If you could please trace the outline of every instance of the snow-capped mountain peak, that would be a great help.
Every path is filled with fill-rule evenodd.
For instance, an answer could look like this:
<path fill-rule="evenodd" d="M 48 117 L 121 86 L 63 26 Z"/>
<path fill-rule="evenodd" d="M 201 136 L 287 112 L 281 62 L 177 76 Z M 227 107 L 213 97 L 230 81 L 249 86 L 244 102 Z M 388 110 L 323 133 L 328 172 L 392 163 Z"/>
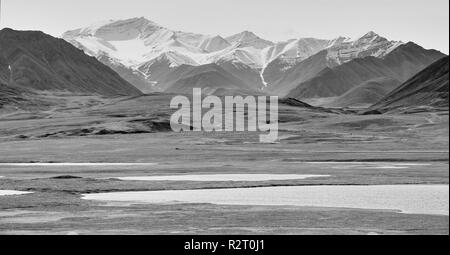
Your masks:
<path fill-rule="evenodd" d="M 254 32 L 247 31 L 243 31 L 243 32 L 236 34 L 226 38 L 226 40 L 230 42 L 231 43 L 242 42 L 258 39 L 260 38 L 253 33 Z"/>
<path fill-rule="evenodd" d="M 156 31 L 164 28 L 157 24 L 142 17 L 140 18 L 135 18 L 124 20 L 111 20 L 97 23 L 87 27 L 69 31 L 63 34 L 63 38 L 78 37 L 82 36 L 87 37 L 91 36 L 103 39 L 104 40 L 126 40 L 133 39 L 139 36 L 145 36 L 145 35 Z"/>
<path fill-rule="evenodd" d="M 215 37 L 210 37 L 203 40 L 200 45 L 199 47 L 207 52 L 216 52 L 227 48 L 231 46 L 231 44 L 226 40 L 220 36 L 213 36 Z"/>
<path fill-rule="evenodd" d="M 170 56 L 183 56 L 168 58 L 173 61 L 173 65 L 188 64 L 198 63 L 192 60 L 196 58 L 196 55 L 202 55 L 208 53 L 199 46 L 209 37 L 203 35 L 173 31 L 163 27 L 145 18 L 141 17 L 124 20 L 112 20 L 92 25 L 88 27 L 69 31 L 63 34 L 63 38 L 94 56 L 106 55 L 110 58 L 128 67 L 137 68 L 140 64 L 145 63 L 166 53 Z M 209 45 L 209 49 L 215 47 L 220 49 L 220 46 Z M 186 63 L 180 63 L 183 59 L 187 59 Z"/>
<path fill-rule="evenodd" d="M 333 41 L 328 48 L 329 53 L 328 56 L 329 60 L 335 64 L 342 64 L 356 58 L 361 58 L 369 56 L 378 57 L 383 57 L 402 44 L 402 42 L 394 41 L 390 41 L 374 32 L 370 31 L 361 37 L 355 40 L 352 40 L 347 38 L 341 37 L 334 40 Z"/>
<path fill-rule="evenodd" d="M 195 66 L 210 64 L 232 64 L 239 67 L 246 66 L 256 72 L 263 73 L 270 64 L 275 61 L 286 70 L 326 49 L 327 61 L 333 66 L 343 64 L 353 59 L 369 56 L 382 57 L 403 43 L 390 41 L 374 32 L 370 32 L 355 40 L 345 37 L 339 37 L 332 40 L 309 38 L 293 39 L 276 43 L 266 40 L 249 31 L 245 31 L 226 38 L 216 35 L 214 36 L 171 30 L 142 17 L 123 20 L 110 20 L 64 33 L 63 38 L 88 54 L 103 60 L 108 60 L 108 65 L 119 65 L 144 74 L 145 79 L 152 81 L 152 76 L 183 65 Z"/>
<path fill-rule="evenodd" d="M 380 42 L 384 42 L 388 41 L 386 38 L 382 37 L 376 33 L 372 31 L 371 31 L 366 34 L 358 39 L 354 42 L 355 45 L 360 44 L 375 44 Z"/>
<path fill-rule="evenodd" d="M 376 32 L 372 31 L 367 32 L 363 37 L 362 35 L 362 38 L 367 37 L 372 37 L 379 36 Z"/>
<path fill-rule="evenodd" d="M 227 41 L 231 44 L 236 45 L 236 43 L 240 47 L 253 47 L 257 49 L 263 49 L 274 45 L 274 43 L 267 40 L 265 40 L 261 38 L 252 32 L 248 31 L 243 31 L 243 32 L 236 34 L 226 38 Z"/>

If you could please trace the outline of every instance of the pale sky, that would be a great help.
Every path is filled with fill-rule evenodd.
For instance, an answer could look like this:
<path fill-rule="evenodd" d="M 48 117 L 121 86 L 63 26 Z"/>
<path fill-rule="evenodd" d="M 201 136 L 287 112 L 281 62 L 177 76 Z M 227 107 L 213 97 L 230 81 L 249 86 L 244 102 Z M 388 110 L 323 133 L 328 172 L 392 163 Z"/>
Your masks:
<path fill-rule="evenodd" d="M 40 30 L 55 36 L 60 36 L 63 32 L 105 20 L 144 17 L 170 29 L 214 35 L 228 36 L 248 29 L 267 40 L 278 41 L 301 37 L 312 37 L 330 39 L 340 36 L 346 36 L 354 38 L 364 35 L 367 31 L 373 31 L 392 40 L 413 41 L 426 48 L 433 48 L 449 54 L 449 0 L 2 0 L 2 15 L 0 27 L 8 27 L 19 30 Z"/>

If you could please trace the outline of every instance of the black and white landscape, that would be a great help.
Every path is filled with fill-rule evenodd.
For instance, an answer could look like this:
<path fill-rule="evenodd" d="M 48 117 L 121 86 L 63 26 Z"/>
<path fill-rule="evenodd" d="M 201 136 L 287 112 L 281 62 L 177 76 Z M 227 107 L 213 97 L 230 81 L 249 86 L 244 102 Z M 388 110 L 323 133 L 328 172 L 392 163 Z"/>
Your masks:
<path fill-rule="evenodd" d="M 436 49 L 429 49 L 411 41 L 396 41 L 371 31 L 356 38 L 297 38 L 275 43 L 248 30 L 229 36 L 176 31 L 142 17 L 117 20 L 111 20 L 71 30 L 56 38 L 43 31 L 22 31 L 13 27 L 0 29 L 0 234 L 358 234 L 449 234 L 449 56 Z M 227 96 L 279 96 L 279 140 L 274 143 L 259 143 L 259 132 L 172 132 L 170 119 L 175 110 L 170 108 L 171 99 L 177 95 L 192 95 L 193 88 L 201 88 L 204 95 Z"/>

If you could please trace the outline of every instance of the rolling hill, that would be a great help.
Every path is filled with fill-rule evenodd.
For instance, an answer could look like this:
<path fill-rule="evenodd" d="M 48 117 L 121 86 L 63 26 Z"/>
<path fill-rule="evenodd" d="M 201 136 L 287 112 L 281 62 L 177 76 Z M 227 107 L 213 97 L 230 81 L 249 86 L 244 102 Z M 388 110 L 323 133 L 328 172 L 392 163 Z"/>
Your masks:
<path fill-rule="evenodd" d="M 323 106 L 336 108 L 357 107 L 368 107 L 376 103 L 387 95 L 392 91 L 398 87 L 402 83 L 397 80 L 389 78 L 379 78 L 370 80 L 350 90 L 343 95 L 334 100 L 330 103 Z"/>

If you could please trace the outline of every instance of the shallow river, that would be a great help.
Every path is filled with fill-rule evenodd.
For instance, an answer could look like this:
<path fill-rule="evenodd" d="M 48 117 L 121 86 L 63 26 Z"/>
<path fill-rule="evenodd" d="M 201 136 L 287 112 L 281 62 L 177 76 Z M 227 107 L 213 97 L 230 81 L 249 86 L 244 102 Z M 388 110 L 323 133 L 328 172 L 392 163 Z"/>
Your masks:
<path fill-rule="evenodd" d="M 122 177 L 117 179 L 128 181 L 188 181 L 211 182 L 221 182 L 228 181 L 243 182 L 268 181 L 291 180 L 299 180 L 311 178 L 318 178 L 331 177 L 327 175 L 308 175 L 286 174 L 215 174 L 211 175 L 207 175 L 185 175 L 163 176 L 157 176 L 135 177 Z"/>
<path fill-rule="evenodd" d="M 222 205 L 250 205 L 283 206 L 323 207 L 390 210 L 411 214 L 449 215 L 449 185 L 383 185 L 381 186 L 305 186 L 283 187 L 246 188 L 194 190 L 135 192 L 105 193 L 84 195 L 83 198 L 89 200 L 132 203 L 140 204 L 195 203 L 206 203 Z"/>

